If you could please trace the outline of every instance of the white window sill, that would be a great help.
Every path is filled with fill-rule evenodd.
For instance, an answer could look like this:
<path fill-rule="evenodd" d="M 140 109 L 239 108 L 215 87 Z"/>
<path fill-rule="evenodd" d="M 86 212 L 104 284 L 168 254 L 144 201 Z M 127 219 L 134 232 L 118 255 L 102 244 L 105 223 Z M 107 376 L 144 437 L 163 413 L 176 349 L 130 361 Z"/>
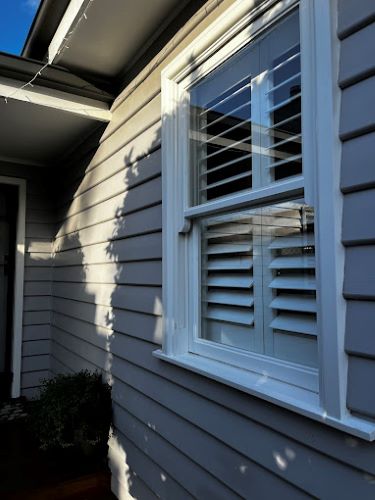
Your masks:
<path fill-rule="evenodd" d="M 175 356 L 167 355 L 160 349 L 152 353 L 157 358 L 207 377 L 293 411 L 368 441 L 375 441 L 375 424 L 349 415 L 345 418 L 340 420 L 330 416 L 319 406 L 319 398 L 318 394 L 271 378 L 264 374 L 252 372 L 197 355 L 188 353 Z"/>

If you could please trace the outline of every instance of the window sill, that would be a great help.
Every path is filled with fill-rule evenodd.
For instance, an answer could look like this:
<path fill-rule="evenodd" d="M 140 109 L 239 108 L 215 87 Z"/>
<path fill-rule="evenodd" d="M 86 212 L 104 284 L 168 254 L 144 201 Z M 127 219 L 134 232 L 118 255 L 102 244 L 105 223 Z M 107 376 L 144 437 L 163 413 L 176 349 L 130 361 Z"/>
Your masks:
<path fill-rule="evenodd" d="M 364 440 L 375 441 L 375 424 L 349 415 L 345 418 L 339 420 L 326 414 L 319 405 L 319 398 L 318 394 L 273 379 L 262 373 L 262 375 L 190 353 L 173 356 L 165 354 L 161 349 L 153 352 L 154 356 L 159 359 L 189 370 L 260 398 L 335 428 L 346 432 Z"/>

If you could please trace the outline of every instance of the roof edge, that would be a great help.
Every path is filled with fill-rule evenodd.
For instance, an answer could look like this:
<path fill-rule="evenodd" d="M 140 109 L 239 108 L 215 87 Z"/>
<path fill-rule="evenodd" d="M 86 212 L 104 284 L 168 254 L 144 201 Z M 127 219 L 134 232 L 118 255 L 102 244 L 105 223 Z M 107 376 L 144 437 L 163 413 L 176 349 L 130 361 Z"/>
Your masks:
<path fill-rule="evenodd" d="M 77 75 L 64 68 L 54 65 L 50 65 L 44 69 L 42 74 L 38 76 L 34 84 L 43 87 L 62 91 L 70 94 L 93 99 L 104 102 L 109 104 L 113 102 L 114 96 Z M 33 77 L 44 67 L 42 62 L 23 57 L 5 53 L 0 51 L 0 77 L 3 77 L 19 81 L 21 85 L 28 82 Z"/>
<path fill-rule="evenodd" d="M 21 53 L 21 56 L 34 59 L 41 61 L 45 60 L 48 50 L 49 45 L 71 0 L 59 0 L 57 3 L 56 0 L 41 0 L 40 4 L 31 26 Z"/>

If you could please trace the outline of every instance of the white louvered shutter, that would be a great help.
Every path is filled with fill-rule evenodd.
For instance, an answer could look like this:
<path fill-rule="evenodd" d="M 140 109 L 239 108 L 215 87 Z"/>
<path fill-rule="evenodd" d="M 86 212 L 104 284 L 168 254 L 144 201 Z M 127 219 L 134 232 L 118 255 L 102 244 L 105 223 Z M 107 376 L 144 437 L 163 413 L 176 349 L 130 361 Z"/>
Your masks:
<path fill-rule="evenodd" d="M 278 181 L 302 174 L 302 141 L 301 118 L 301 73 L 298 17 L 295 13 L 267 35 L 259 44 L 260 64 L 260 74 L 257 80 L 256 94 L 259 104 L 258 118 L 260 125 L 259 139 L 260 143 L 260 157 L 257 158 L 260 163 L 259 183 L 263 186 Z"/>
<path fill-rule="evenodd" d="M 204 338 L 213 341 L 252 351 L 261 349 L 261 339 L 254 329 L 254 289 L 253 228 L 252 217 L 247 214 L 236 214 L 208 219 L 202 225 L 202 318 Z"/>
<path fill-rule="evenodd" d="M 266 288 L 265 297 L 269 287 L 269 306 L 270 310 L 267 317 L 272 336 L 272 355 L 278 358 L 311 366 L 316 366 L 317 362 L 316 284 L 315 273 L 314 216 L 312 209 L 303 204 L 295 203 L 286 203 L 274 207 L 271 219 L 265 230 L 264 251 L 266 255 L 267 268 L 264 275 L 269 277 L 264 284 Z"/>
<path fill-rule="evenodd" d="M 313 210 L 301 201 L 295 201 L 204 219 L 201 225 L 202 239 L 201 249 L 202 259 L 202 337 L 207 340 L 271 356 L 280 359 L 309 366 L 316 366 L 317 354 L 316 298 L 315 265 L 314 220 Z"/>
<path fill-rule="evenodd" d="M 251 47 L 245 49 L 238 54 L 224 67 L 218 69 L 194 88 L 190 93 L 191 114 L 190 127 L 190 141 L 192 164 L 192 168 L 196 176 L 197 193 L 195 202 L 199 204 L 244 190 L 252 188 L 252 128 L 251 123 L 252 109 L 251 105 L 252 87 L 252 76 L 258 72 L 258 50 Z"/>
<path fill-rule="evenodd" d="M 269 87 L 266 91 L 265 102 L 267 106 L 267 122 L 270 127 L 265 131 L 268 136 L 268 140 L 264 148 L 266 176 L 273 181 L 281 180 L 291 176 L 301 174 L 302 170 L 301 109 L 301 82 L 299 45 L 297 44 L 272 61 L 272 67 L 269 71 L 268 78 Z"/>

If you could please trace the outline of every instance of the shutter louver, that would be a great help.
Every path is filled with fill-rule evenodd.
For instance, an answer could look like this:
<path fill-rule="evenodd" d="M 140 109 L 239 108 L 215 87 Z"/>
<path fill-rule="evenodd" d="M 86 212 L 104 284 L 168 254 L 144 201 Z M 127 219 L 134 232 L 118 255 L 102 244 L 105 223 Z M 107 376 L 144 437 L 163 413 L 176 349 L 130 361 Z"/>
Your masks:
<path fill-rule="evenodd" d="M 202 220 L 202 228 L 202 338 L 219 343 L 264 354 L 295 363 L 316 367 L 317 355 L 317 318 L 315 263 L 314 225 L 313 209 L 298 200 Z"/>
<path fill-rule="evenodd" d="M 250 75 L 248 77 L 232 86 L 206 105 L 204 109 L 200 111 L 198 120 L 200 140 L 201 140 L 200 149 L 202 153 L 198 159 L 200 182 L 200 195 L 202 200 L 209 200 L 251 187 L 251 92 Z"/>
<path fill-rule="evenodd" d="M 273 180 L 279 180 L 302 173 L 301 105 L 301 81 L 299 45 L 295 45 L 274 61 L 273 66 L 269 73 L 272 86 L 266 93 L 270 106 L 267 110 L 271 125 L 267 132 L 269 140 L 267 145 L 264 149 L 265 159 L 265 166 Z"/>
<path fill-rule="evenodd" d="M 316 365 L 316 339 L 317 335 L 316 306 L 315 261 L 314 228 L 313 210 L 309 207 L 297 204 L 294 212 L 292 225 L 286 233 L 284 225 L 278 225 L 278 219 L 283 219 L 285 211 L 280 208 L 279 214 L 275 214 L 275 218 L 272 229 L 270 232 L 271 242 L 268 247 L 271 254 L 268 267 L 272 277 L 269 287 L 272 291 L 273 298 L 270 305 L 273 315 L 270 323 L 274 336 L 274 346 L 276 355 L 285 359 L 314 366 Z M 304 349 L 298 349 L 299 342 L 304 344 Z M 296 349 L 298 353 L 298 358 L 294 359 Z M 300 358 L 303 351 L 303 359 Z"/>
<path fill-rule="evenodd" d="M 259 71 L 259 60 L 257 48 L 250 46 L 241 50 L 229 60 L 228 64 L 214 71 L 190 90 L 190 154 L 196 182 L 195 203 L 199 204 L 248 189 L 253 188 L 252 175 L 252 126 L 251 122 L 252 110 L 252 75 Z"/>
<path fill-rule="evenodd" d="M 202 258 L 203 264 L 202 275 L 202 314 L 205 339 L 247 349 L 251 348 L 251 333 L 254 324 L 253 271 L 252 244 L 252 222 L 251 217 L 234 215 L 209 219 L 202 224 Z"/>

